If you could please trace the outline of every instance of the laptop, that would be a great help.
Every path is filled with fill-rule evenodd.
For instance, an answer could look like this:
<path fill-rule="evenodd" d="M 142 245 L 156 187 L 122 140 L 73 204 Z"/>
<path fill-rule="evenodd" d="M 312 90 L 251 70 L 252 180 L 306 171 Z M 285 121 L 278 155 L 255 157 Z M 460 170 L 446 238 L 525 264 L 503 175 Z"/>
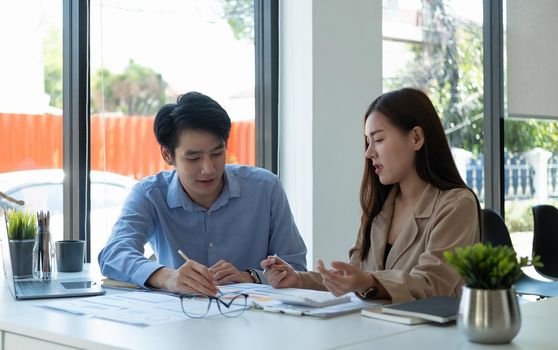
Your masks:
<path fill-rule="evenodd" d="M 95 282 L 84 277 L 79 278 L 48 280 L 22 279 L 15 279 L 13 273 L 7 231 L 7 223 L 5 217 L 4 210 L 0 207 L 0 240 L 5 278 L 12 295 L 18 300 L 66 297 L 89 296 L 100 295 L 105 294 L 105 290 Z"/>

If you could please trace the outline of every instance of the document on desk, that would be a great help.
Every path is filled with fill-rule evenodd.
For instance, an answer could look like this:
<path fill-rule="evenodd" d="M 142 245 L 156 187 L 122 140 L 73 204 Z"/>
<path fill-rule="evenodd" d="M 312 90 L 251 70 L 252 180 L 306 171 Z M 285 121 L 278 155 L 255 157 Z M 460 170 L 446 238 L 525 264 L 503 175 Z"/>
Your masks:
<path fill-rule="evenodd" d="M 85 317 L 94 317 L 139 326 L 149 326 L 191 319 L 183 313 L 180 300 L 176 295 L 151 291 L 132 291 L 115 294 L 109 294 L 101 296 L 80 299 L 48 301 L 36 306 L 66 312 Z M 381 303 L 365 302 L 351 295 L 349 302 L 323 307 L 312 307 L 288 304 L 279 301 L 273 298 L 274 290 L 270 285 L 239 283 L 219 287 L 222 293 L 239 292 L 249 294 L 248 302 L 250 306 L 270 312 L 301 316 L 303 315 L 324 318 L 341 315 L 377 305 Z M 207 301 L 192 299 L 185 301 L 185 307 L 191 311 L 199 310 L 202 314 L 207 308 Z M 221 317 L 219 309 L 213 304 L 205 318 L 214 316 Z"/>
<path fill-rule="evenodd" d="M 150 291 L 132 291 L 116 294 L 110 294 L 99 297 L 92 297 L 76 300 L 53 300 L 37 306 L 84 316 L 105 319 L 137 326 L 149 326 L 191 319 L 183 313 L 180 300 L 176 295 Z M 257 284 L 244 283 L 219 287 L 222 293 L 233 292 L 249 293 L 251 303 L 255 301 L 262 302 L 272 301 L 270 297 L 256 290 L 261 290 L 272 286 L 264 286 Z M 184 301 L 186 308 L 194 313 L 203 313 L 207 308 L 207 301 L 193 299 Z M 221 316 L 217 305 L 212 305 L 205 317 Z M 245 307 L 240 305 L 237 307 Z"/>
<path fill-rule="evenodd" d="M 150 292 L 137 291 L 118 294 L 105 295 L 100 297 L 93 297 L 77 300 L 61 300 L 53 301 L 38 305 L 40 307 L 62 311 L 85 316 L 105 319 L 128 324 L 140 326 L 149 326 L 190 319 L 182 312 L 180 300 L 177 296 L 166 294 Z M 198 302 L 200 305 L 190 305 L 190 307 L 207 308 L 207 303 Z M 207 316 L 219 313 L 216 307 L 215 310 L 211 310 Z"/>
<path fill-rule="evenodd" d="M 235 283 L 218 287 L 221 293 L 241 293 L 248 294 L 248 304 L 251 306 L 257 306 L 257 303 L 262 303 L 275 301 L 274 300 L 267 291 L 270 291 L 274 288 L 270 285 L 266 285 L 251 283 Z"/>

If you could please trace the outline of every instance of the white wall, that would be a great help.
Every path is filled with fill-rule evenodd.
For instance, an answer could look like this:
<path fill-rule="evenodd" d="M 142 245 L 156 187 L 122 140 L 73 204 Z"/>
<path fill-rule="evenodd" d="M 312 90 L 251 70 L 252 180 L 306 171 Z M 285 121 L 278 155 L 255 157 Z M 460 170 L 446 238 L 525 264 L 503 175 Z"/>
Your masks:
<path fill-rule="evenodd" d="M 299 228 L 309 250 L 308 259 L 309 267 L 313 267 L 315 260 L 321 258 L 328 262 L 334 259 L 346 260 L 348 250 L 356 238 L 360 219 L 359 190 L 363 164 L 363 115 L 368 105 L 382 92 L 381 41 L 381 20 L 382 2 L 378 0 L 286 0 L 280 2 L 280 66 L 279 111 L 280 134 L 279 139 L 279 170 Z"/>

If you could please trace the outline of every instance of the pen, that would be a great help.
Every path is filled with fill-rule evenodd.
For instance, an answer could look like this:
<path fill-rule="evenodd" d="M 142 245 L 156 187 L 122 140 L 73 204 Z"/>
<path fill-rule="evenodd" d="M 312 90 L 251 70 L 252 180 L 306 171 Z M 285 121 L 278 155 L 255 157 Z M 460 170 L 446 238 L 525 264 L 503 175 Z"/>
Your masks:
<path fill-rule="evenodd" d="M 300 310 L 296 310 L 287 308 L 283 309 L 273 307 L 269 307 L 265 306 L 267 307 L 263 307 L 263 311 L 271 312 L 289 315 L 302 316 L 304 315 L 304 312 Z"/>
<path fill-rule="evenodd" d="M 177 251 L 180 256 L 186 261 L 190 260 L 188 256 L 183 252 L 179 249 Z"/>
<path fill-rule="evenodd" d="M 187 262 L 189 260 L 190 260 L 188 256 L 182 251 L 179 248 L 177 251 L 180 256 Z M 217 294 L 221 294 L 220 290 L 218 288 L 217 290 Z M 210 281 L 210 283 L 214 283 L 212 282 Z"/>
<path fill-rule="evenodd" d="M 263 271 L 264 276 L 267 271 L 267 268 L 263 270 Z M 273 257 L 277 257 L 277 254 L 276 253 L 271 256 Z"/>

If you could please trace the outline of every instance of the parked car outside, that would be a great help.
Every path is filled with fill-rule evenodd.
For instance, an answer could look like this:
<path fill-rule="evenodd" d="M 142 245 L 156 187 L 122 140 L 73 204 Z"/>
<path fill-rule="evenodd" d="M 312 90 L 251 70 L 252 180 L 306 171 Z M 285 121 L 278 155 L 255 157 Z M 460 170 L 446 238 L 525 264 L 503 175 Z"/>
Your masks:
<path fill-rule="evenodd" d="M 16 199 L 25 201 L 24 208 L 34 211 L 49 211 L 51 216 L 50 229 L 54 241 L 63 240 L 63 184 L 64 174 L 62 169 L 40 169 L 0 173 L 0 191 Z M 93 262 L 109 237 L 113 226 L 120 214 L 122 206 L 131 189 L 137 181 L 133 178 L 110 172 L 90 171 L 91 186 L 90 190 L 91 202 L 90 218 L 91 236 L 91 255 Z M 0 205 L 5 208 L 11 208 L 16 205 L 0 199 Z M 146 255 L 151 256 L 152 250 L 146 245 Z"/>

